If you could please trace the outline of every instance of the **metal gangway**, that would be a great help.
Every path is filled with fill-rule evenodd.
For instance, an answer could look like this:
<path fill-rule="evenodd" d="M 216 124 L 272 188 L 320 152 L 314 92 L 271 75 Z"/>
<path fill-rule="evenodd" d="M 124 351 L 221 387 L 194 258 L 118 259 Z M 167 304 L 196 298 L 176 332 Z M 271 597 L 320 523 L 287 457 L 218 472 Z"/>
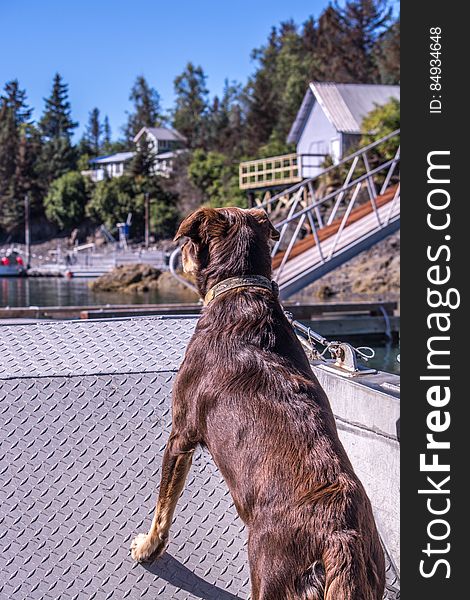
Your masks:
<path fill-rule="evenodd" d="M 278 284 L 283 298 L 290 296 L 352 258 L 398 229 L 400 220 L 400 190 L 399 173 L 400 151 L 399 141 L 400 131 L 396 131 L 358 150 L 335 165 L 330 166 L 314 177 L 307 179 L 278 193 L 274 196 L 257 202 L 258 206 L 266 210 L 281 236 L 272 249 L 274 277 Z M 386 150 L 393 155 L 388 159 L 382 158 Z"/>
<path fill-rule="evenodd" d="M 279 285 L 281 298 L 286 299 L 397 230 L 400 224 L 400 176 L 399 172 L 400 154 L 400 130 L 396 130 L 376 141 L 361 148 L 315 176 L 304 180 L 270 197 L 268 190 L 263 198 L 255 199 L 255 206 L 265 209 L 281 236 L 272 248 L 273 276 Z M 173 275 L 190 288 L 195 287 L 177 273 L 180 250 L 176 248 L 170 259 L 170 269 Z"/>

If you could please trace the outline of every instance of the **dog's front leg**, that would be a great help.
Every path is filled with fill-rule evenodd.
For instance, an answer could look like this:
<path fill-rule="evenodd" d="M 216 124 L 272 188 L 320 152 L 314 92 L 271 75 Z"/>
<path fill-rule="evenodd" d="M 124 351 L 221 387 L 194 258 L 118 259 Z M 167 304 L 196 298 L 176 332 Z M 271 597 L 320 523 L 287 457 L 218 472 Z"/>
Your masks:
<path fill-rule="evenodd" d="M 131 543 L 131 555 L 134 560 L 141 562 L 153 558 L 158 558 L 164 551 L 168 543 L 169 532 L 177 502 L 183 490 L 187 475 L 191 465 L 194 448 L 181 449 L 182 445 L 178 435 L 172 432 L 163 456 L 162 471 L 159 494 L 156 509 L 150 529 L 147 534 L 138 534 Z"/>

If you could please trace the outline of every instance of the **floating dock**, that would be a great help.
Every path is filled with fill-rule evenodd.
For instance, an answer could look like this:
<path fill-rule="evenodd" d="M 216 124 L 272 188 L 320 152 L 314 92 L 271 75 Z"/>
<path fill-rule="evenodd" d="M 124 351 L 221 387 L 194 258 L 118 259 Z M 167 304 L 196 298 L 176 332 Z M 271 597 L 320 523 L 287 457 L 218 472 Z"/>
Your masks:
<path fill-rule="evenodd" d="M 151 521 L 160 477 L 161 458 L 171 425 L 171 387 L 197 319 L 183 316 L 49 322 L 2 326 L 0 341 L 0 393 L 2 473 L 0 492 L 0 598 L 19 600 L 166 599 L 246 600 L 249 595 L 249 575 L 246 552 L 246 532 L 235 511 L 226 485 L 207 452 L 197 451 L 186 487 L 178 505 L 167 552 L 161 559 L 149 564 L 135 564 L 130 557 L 129 545 L 136 533 L 147 531 Z M 387 553 L 387 599 L 399 599 L 398 500 L 399 447 L 397 424 L 399 417 L 399 377 L 380 373 L 359 376 L 352 380 L 324 369 L 321 364 L 312 365 L 330 398 L 341 438 L 370 496 Z"/>
<path fill-rule="evenodd" d="M 384 334 L 388 336 L 399 333 L 398 303 L 394 301 L 368 301 L 301 303 L 288 301 L 283 304 L 285 309 L 293 314 L 294 319 L 310 321 L 311 327 L 323 335 L 338 337 L 353 335 Z M 202 308 L 202 303 L 172 303 L 170 304 L 142 304 L 87 306 L 37 306 L 0 308 L 0 326 L 4 320 L 31 319 L 103 319 L 129 317 L 164 315 L 192 315 L 199 314 Z"/>

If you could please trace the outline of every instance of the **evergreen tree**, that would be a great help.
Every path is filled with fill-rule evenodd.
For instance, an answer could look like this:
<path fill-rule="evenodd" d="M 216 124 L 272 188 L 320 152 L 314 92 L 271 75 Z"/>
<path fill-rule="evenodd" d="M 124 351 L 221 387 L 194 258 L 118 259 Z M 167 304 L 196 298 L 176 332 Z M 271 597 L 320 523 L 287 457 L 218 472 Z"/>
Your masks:
<path fill-rule="evenodd" d="M 340 83 L 350 83 L 355 81 L 354 76 L 350 70 L 349 48 L 347 39 L 340 13 L 331 5 L 324 10 L 319 19 L 317 29 L 317 42 L 315 50 L 319 67 L 317 76 L 311 78 L 320 81 L 332 81 Z"/>
<path fill-rule="evenodd" d="M 207 132 L 206 136 L 208 148 L 225 154 L 233 159 L 239 159 L 244 151 L 244 125 L 242 101 L 242 93 L 241 86 L 234 82 L 230 83 L 226 80 L 224 86 L 223 94 L 221 99 L 215 96 L 208 114 L 207 123 Z"/>
<path fill-rule="evenodd" d="M 72 143 L 73 130 L 79 125 L 71 119 L 71 107 L 68 98 L 68 86 L 63 81 L 61 76 L 57 73 L 54 78 L 51 96 L 45 100 L 45 111 L 39 122 L 39 126 L 43 140 L 42 154 L 39 168 L 42 176 L 48 185 L 63 174 L 75 168 L 76 160 L 76 153 Z"/>
<path fill-rule="evenodd" d="M 373 51 L 380 34 L 384 32 L 390 23 L 392 11 L 388 4 L 388 0 L 348 0 L 342 9 L 336 4 L 336 9 L 340 16 L 342 31 L 345 37 L 344 41 L 348 50 L 346 65 L 350 75 L 356 83 L 372 83 L 378 81 L 379 77 Z"/>
<path fill-rule="evenodd" d="M 108 116 L 106 115 L 104 119 L 103 130 L 103 150 L 106 154 L 107 153 L 109 148 L 110 147 L 112 142 L 111 129 Z"/>
<path fill-rule="evenodd" d="M 182 74 L 175 78 L 174 83 L 176 98 L 175 102 L 176 106 L 173 117 L 173 127 L 186 137 L 190 148 L 203 147 L 206 142 L 205 127 L 207 123 L 208 107 L 208 91 L 206 87 L 206 76 L 200 66 L 194 66 L 193 63 L 189 62 Z"/>
<path fill-rule="evenodd" d="M 51 96 L 45 100 L 45 111 L 39 123 L 42 135 L 48 140 L 59 138 L 64 138 L 70 141 L 73 134 L 73 130 L 79 125 L 71 119 L 71 106 L 68 97 L 68 85 L 64 83 L 60 74 L 56 73 L 54 77 Z"/>
<path fill-rule="evenodd" d="M 309 82 L 312 78 L 316 79 L 317 61 L 315 54 L 307 52 L 305 46 L 305 37 L 297 31 L 297 26 L 292 22 L 281 23 L 278 38 L 279 49 L 276 59 L 276 67 L 274 85 L 278 93 L 277 120 L 269 140 L 282 140 L 285 144 L 285 140 L 301 104 Z M 285 151 L 289 150 L 285 146 Z"/>
<path fill-rule="evenodd" d="M 40 150 L 40 143 L 38 133 L 30 121 L 32 112 L 26 103 L 26 92 L 20 89 L 17 79 L 5 84 L 4 94 L 0 98 L 0 229 L 8 230 L 22 223 L 24 212 L 24 195 L 29 192 L 33 208 L 37 209 L 39 190 L 38 180 L 35 172 L 37 157 Z"/>
<path fill-rule="evenodd" d="M 94 108 L 89 114 L 89 118 L 85 133 L 85 138 L 91 150 L 91 155 L 94 157 L 98 156 L 100 152 L 102 144 L 103 126 L 100 121 L 100 114 L 98 108 Z"/>
<path fill-rule="evenodd" d="M 252 56 L 258 63 L 258 69 L 249 81 L 246 89 L 247 95 L 247 127 L 248 149 L 251 155 L 263 146 L 275 147 L 280 153 L 288 151 L 285 140 L 305 93 L 310 80 L 321 78 L 316 51 L 317 43 L 317 31 L 313 19 L 308 19 L 300 31 L 292 21 L 281 23 L 280 27 L 272 29 L 267 45 L 255 51 Z"/>
<path fill-rule="evenodd" d="M 390 27 L 389 29 L 382 34 L 378 40 L 374 49 L 375 58 L 380 76 L 381 83 L 386 84 L 398 84 L 400 80 L 400 19 L 398 18 Z"/>
<path fill-rule="evenodd" d="M 273 83 L 276 71 L 276 60 L 279 50 L 279 42 L 276 28 L 272 28 L 267 45 L 252 52 L 252 60 L 258 61 L 259 66 L 254 76 L 250 78 L 246 87 L 247 118 L 246 129 L 247 148 L 249 153 L 254 155 L 259 147 L 268 141 L 278 117 L 278 110 L 277 91 Z"/>
<path fill-rule="evenodd" d="M 164 120 L 161 110 L 159 94 L 154 88 L 150 87 L 144 76 L 138 76 L 131 90 L 129 98 L 134 104 L 134 112 L 128 114 L 128 121 L 124 129 L 125 137 L 128 142 L 132 142 L 137 133 L 144 127 L 156 127 L 162 124 Z"/>
<path fill-rule="evenodd" d="M 155 158 L 155 153 L 152 148 L 151 142 L 148 140 L 146 135 L 143 135 L 139 140 L 134 157 L 131 162 L 129 170 L 130 175 L 138 178 L 149 177 L 154 174 Z"/>

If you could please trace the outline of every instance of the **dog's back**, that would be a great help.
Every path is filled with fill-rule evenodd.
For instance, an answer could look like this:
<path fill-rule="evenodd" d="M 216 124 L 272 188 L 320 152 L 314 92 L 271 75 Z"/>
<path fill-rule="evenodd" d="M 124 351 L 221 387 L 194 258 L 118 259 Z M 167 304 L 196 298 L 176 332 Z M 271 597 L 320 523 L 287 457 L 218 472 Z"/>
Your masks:
<path fill-rule="evenodd" d="M 253 598 L 310 600 L 335 599 L 379 600 L 383 591 L 384 579 L 383 555 L 368 499 L 338 438 L 335 423 L 327 398 L 311 370 L 306 357 L 276 298 L 268 291 L 243 289 L 228 292 L 211 303 L 201 318 L 187 352 L 182 370 L 183 382 L 191 382 L 194 411 L 191 418 L 228 484 L 239 514 L 249 528 L 249 551 L 253 592 Z M 205 356 L 202 369 L 200 356 Z"/>
<path fill-rule="evenodd" d="M 325 394 L 312 372 L 301 346 L 286 318 L 270 283 L 271 267 L 268 238 L 279 236 L 262 210 L 200 209 L 183 221 L 176 237 L 186 236 L 189 240 L 183 248 L 184 269 L 194 275 L 200 293 L 209 303 L 204 310 L 188 347 L 173 390 L 173 426 L 163 459 L 161 484 L 157 508 L 149 533 L 136 537 L 132 543 L 133 557 L 140 561 L 164 551 L 174 510 L 191 463 L 192 452 L 198 443 L 206 445 L 227 482 L 238 511 L 250 531 L 248 546 L 253 600 L 380 600 L 384 589 L 384 559 L 369 500 L 350 463 L 337 434 L 334 418 Z M 233 279 L 240 281 L 233 287 Z"/>

